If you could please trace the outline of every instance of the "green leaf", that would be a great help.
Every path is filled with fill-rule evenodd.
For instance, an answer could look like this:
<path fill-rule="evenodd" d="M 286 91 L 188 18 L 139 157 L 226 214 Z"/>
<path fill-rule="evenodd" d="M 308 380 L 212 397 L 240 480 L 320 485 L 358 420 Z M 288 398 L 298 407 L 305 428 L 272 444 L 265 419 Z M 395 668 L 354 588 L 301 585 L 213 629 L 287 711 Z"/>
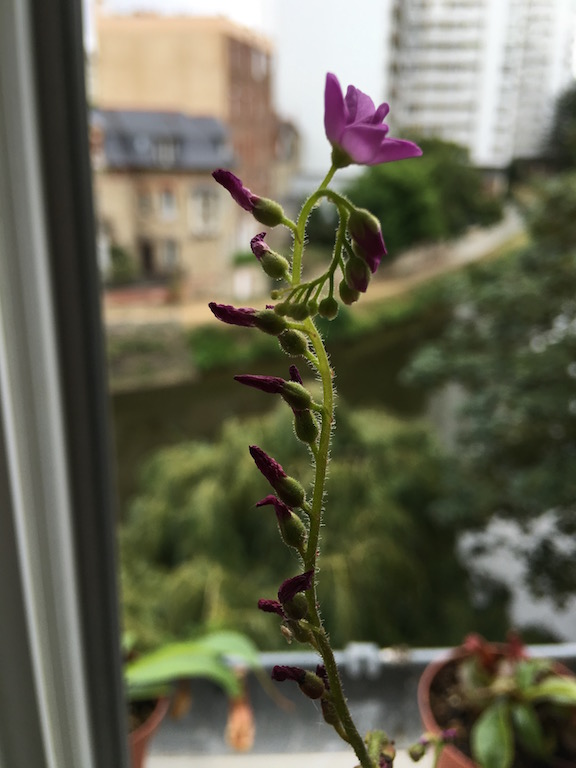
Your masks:
<path fill-rule="evenodd" d="M 547 677 L 541 682 L 527 689 L 524 693 L 525 700 L 529 701 L 548 700 L 560 704 L 576 705 L 576 678 L 560 676 Z"/>
<path fill-rule="evenodd" d="M 471 732 L 471 744 L 473 757 L 481 768 L 510 768 L 514 757 L 513 738 L 508 703 L 500 700 L 484 711 L 474 725 Z"/>
<path fill-rule="evenodd" d="M 240 683 L 233 669 L 218 655 L 204 649 L 196 642 L 171 644 L 151 653 L 139 658 L 127 665 L 125 672 L 130 697 L 136 695 L 139 688 L 160 685 L 192 677 L 200 677 L 209 679 L 221 686 L 229 696 L 240 695 Z"/>
<path fill-rule="evenodd" d="M 533 685 L 537 676 L 546 671 L 550 671 L 551 667 L 551 662 L 547 660 L 526 659 L 517 663 L 515 670 L 515 677 L 518 687 L 523 690 L 528 688 Z"/>
<path fill-rule="evenodd" d="M 257 668 L 261 666 L 259 651 L 253 642 L 247 637 L 241 633 L 230 631 L 222 631 L 208 634 L 195 641 L 195 645 L 200 649 L 223 656 L 230 657 L 235 663 L 242 662 L 247 666 L 251 668 Z"/>
<path fill-rule="evenodd" d="M 524 704 L 514 704 L 510 711 L 515 732 L 519 741 L 526 751 L 537 757 L 544 758 L 550 754 L 553 748 L 553 742 L 546 738 L 542 729 L 542 725 L 534 710 L 530 705 Z"/>

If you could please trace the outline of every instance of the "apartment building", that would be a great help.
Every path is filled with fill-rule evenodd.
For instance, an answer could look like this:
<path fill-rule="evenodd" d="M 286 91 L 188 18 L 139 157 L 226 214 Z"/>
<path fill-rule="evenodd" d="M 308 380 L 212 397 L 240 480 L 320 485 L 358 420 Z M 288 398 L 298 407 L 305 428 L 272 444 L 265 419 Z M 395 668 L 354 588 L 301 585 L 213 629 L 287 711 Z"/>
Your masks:
<path fill-rule="evenodd" d="M 272 48 L 268 39 L 223 17 L 210 18 L 148 14 L 111 15 L 97 8 L 96 17 L 96 46 L 92 68 L 94 103 L 101 109 L 176 111 L 195 116 L 214 117 L 227 126 L 236 161 L 235 171 L 253 191 L 264 196 L 272 195 L 277 122 L 272 106 L 271 79 Z"/>
<path fill-rule="evenodd" d="M 574 39 L 574 0 L 392 0 L 387 94 L 394 107 L 392 114 L 394 126 L 460 143 L 469 149 L 474 163 L 481 167 L 498 169 L 506 167 L 512 159 L 536 157 L 541 152 L 550 127 L 556 97 L 572 80 L 572 55 Z"/>
<path fill-rule="evenodd" d="M 95 110 L 91 117 L 91 148 L 97 215 L 101 242 L 105 242 L 104 253 L 119 249 L 133 263 L 135 275 L 149 281 L 169 281 L 179 275 L 184 296 L 217 294 L 231 295 L 233 278 L 230 263 L 235 237 L 235 207 L 230 197 L 211 177 L 212 168 L 233 165 L 234 157 L 225 125 L 215 118 L 192 117 L 178 112 L 130 110 Z"/>

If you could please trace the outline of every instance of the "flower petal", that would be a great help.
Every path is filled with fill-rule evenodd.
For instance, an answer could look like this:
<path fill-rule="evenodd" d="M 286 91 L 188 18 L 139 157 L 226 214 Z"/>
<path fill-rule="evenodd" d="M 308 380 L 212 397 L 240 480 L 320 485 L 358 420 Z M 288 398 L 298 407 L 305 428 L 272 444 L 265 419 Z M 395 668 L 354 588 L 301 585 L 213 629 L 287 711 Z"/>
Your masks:
<path fill-rule="evenodd" d="M 372 121 L 376 111 L 374 103 L 370 97 L 358 89 L 349 84 L 345 99 L 345 104 L 348 112 L 347 119 L 347 125 L 368 120 Z"/>
<path fill-rule="evenodd" d="M 341 87 L 337 78 L 333 73 L 328 73 L 326 77 L 325 94 L 325 110 L 324 119 L 326 136 L 332 144 L 338 143 L 346 124 L 346 110 Z"/>
<path fill-rule="evenodd" d="M 344 131 L 340 143 L 342 147 L 354 161 L 359 164 L 372 165 L 419 156 L 423 153 L 418 146 L 410 141 L 386 137 L 387 127 L 365 124 L 347 127 Z"/>

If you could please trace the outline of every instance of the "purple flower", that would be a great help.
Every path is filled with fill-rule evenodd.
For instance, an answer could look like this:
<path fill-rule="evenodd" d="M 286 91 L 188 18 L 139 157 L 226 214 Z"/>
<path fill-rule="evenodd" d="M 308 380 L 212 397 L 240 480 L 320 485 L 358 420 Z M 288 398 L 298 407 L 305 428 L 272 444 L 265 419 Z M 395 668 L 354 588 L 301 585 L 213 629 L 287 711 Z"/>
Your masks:
<path fill-rule="evenodd" d="M 281 682 L 287 680 L 291 680 L 297 683 L 304 694 L 312 699 L 317 699 L 322 697 L 326 691 L 323 681 L 315 674 L 295 666 L 279 665 L 275 665 L 272 671 L 272 679 Z"/>
<path fill-rule="evenodd" d="M 227 190 L 238 205 L 239 205 L 245 210 L 251 213 L 253 212 L 256 204 L 260 199 L 258 196 L 252 194 L 250 190 L 243 186 L 241 180 L 229 171 L 222 169 L 217 169 L 212 174 L 213 178 Z"/>
<path fill-rule="evenodd" d="M 278 597 L 281 603 L 283 604 L 288 602 L 294 598 L 296 594 L 306 591 L 311 587 L 314 575 L 314 569 L 308 571 L 286 580 L 282 583 L 278 592 Z"/>
<path fill-rule="evenodd" d="M 332 161 L 340 168 L 353 163 L 364 165 L 373 165 L 418 156 L 423 153 L 417 145 L 409 141 L 391 138 L 387 138 L 389 128 L 383 121 L 389 110 L 388 104 L 383 103 L 376 109 L 372 99 L 353 86 L 349 85 L 344 98 L 339 81 L 333 73 L 328 73 L 326 78 L 325 95 L 325 129 L 327 137 L 333 147 Z"/>
<path fill-rule="evenodd" d="M 298 383 L 302 385 L 303 381 L 298 369 L 296 365 L 291 365 L 289 369 L 290 379 L 292 381 Z"/>
<path fill-rule="evenodd" d="M 263 599 L 258 599 L 258 608 L 264 612 L 275 613 L 279 615 L 283 618 L 285 618 L 285 616 L 281 603 L 275 600 Z"/>
<path fill-rule="evenodd" d="M 271 250 L 266 242 L 264 242 L 265 232 L 263 232 L 251 238 L 250 245 L 252 251 L 259 261 L 265 253 L 270 253 Z"/>
<path fill-rule="evenodd" d="M 256 324 L 256 310 L 252 308 L 237 308 L 230 305 L 218 304 L 211 301 L 209 307 L 216 318 L 228 324 L 246 327 L 254 327 Z"/>
<path fill-rule="evenodd" d="M 267 454 L 260 448 L 254 445 L 249 447 L 250 453 L 259 470 L 270 484 L 273 488 L 280 482 L 287 477 L 287 475 L 280 464 Z"/>

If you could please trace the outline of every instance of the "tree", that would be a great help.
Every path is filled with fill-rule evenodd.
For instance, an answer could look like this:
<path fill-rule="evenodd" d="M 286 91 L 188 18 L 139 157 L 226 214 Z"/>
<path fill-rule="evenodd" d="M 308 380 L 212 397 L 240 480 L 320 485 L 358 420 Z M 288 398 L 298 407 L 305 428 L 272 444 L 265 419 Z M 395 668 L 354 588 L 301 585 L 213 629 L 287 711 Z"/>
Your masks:
<path fill-rule="evenodd" d="M 481 172 L 470 165 L 467 151 L 458 145 L 435 139 L 423 139 L 418 142 L 423 150 L 423 156 L 393 164 L 370 167 L 348 187 L 347 194 L 354 203 L 371 211 L 380 219 L 389 251 L 396 254 L 403 249 L 417 244 L 451 238 L 460 235 L 471 225 L 487 225 L 498 221 L 502 214 L 501 201 L 488 194 L 484 187 Z"/>
<path fill-rule="evenodd" d="M 453 459 L 453 488 L 442 505 L 446 515 L 482 530 L 494 515 L 516 521 L 527 530 L 545 514 L 554 523 L 525 552 L 529 584 L 536 595 L 548 595 L 560 602 L 576 591 L 576 515 L 576 254 L 573 217 L 576 175 L 553 180 L 542 188 L 528 221 L 534 240 L 531 246 L 507 259 L 476 266 L 451 285 L 453 319 L 440 341 L 422 350 L 413 363 L 410 376 L 422 383 L 439 385 L 449 381 L 459 382 L 466 392 Z"/>
<path fill-rule="evenodd" d="M 562 93 L 557 101 L 551 130 L 548 141 L 547 153 L 555 163 L 560 170 L 568 170 L 576 167 L 576 83 Z"/>
<path fill-rule="evenodd" d="M 275 598 L 280 583 L 297 572 L 295 557 L 280 543 L 272 508 L 255 509 L 255 502 L 270 492 L 246 450 L 248 440 L 260 445 L 304 481 L 310 472 L 306 451 L 298 443 L 284 439 L 292 416 L 285 407 L 260 420 L 226 422 L 219 442 L 212 444 L 190 443 L 162 450 L 152 458 L 143 472 L 141 492 L 133 504 L 122 537 L 125 625 L 148 647 L 164 641 L 188 636 L 198 629 L 236 628 L 248 633 L 263 647 L 283 647 L 276 619 L 255 609 L 258 597 Z M 337 647 L 355 639 L 382 643 L 441 644 L 458 643 L 464 633 L 472 629 L 502 636 L 506 623 L 506 592 L 489 581 L 474 584 L 454 553 L 456 527 L 438 519 L 434 506 L 442 494 L 442 461 L 430 435 L 422 425 L 404 424 L 376 411 L 350 413 L 341 405 L 331 465 L 329 519 L 323 542 L 321 601 L 331 636 Z M 470 608 L 471 595 L 487 597 L 484 611 Z"/>

